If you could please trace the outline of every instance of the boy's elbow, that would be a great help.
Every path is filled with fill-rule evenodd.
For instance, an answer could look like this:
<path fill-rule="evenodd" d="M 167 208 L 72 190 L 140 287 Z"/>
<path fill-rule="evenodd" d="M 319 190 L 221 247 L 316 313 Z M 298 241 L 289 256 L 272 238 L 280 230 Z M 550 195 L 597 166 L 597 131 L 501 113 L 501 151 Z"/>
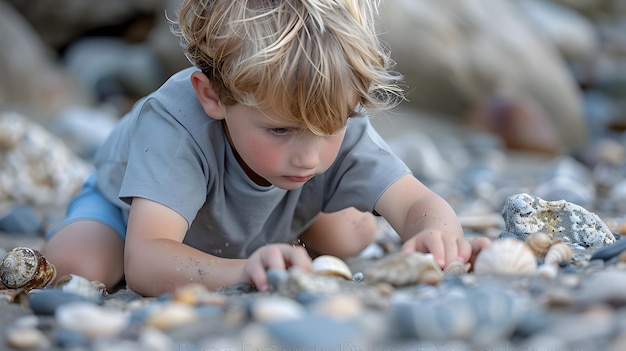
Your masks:
<path fill-rule="evenodd" d="M 169 291 L 173 291 L 173 287 L 167 288 L 167 284 L 165 283 L 160 275 L 150 272 L 151 268 L 149 264 L 144 264 L 142 258 L 127 254 L 125 256 L 124 273 L 127 287 L 131 290 L 143 296 L 155 297 Z"/>

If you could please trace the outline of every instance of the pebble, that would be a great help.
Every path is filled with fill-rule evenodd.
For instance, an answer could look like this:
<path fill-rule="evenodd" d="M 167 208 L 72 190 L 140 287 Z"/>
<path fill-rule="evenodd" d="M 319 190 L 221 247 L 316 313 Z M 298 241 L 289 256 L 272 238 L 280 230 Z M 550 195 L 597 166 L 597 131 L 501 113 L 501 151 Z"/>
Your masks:
<path fill-rule="evenodd" d="M 101 337 L 119 335 L 125 327 L 127 327 L 130 321 L 129 314 L 123 311 L 105 308 L 89 302 L 73 302 L 59 306 L 55 312 L 55 317 L 60 327 L 80 334 L 93 339 Z"/>
<path fill-rule="evenodd" d="M 211 292 L 198 285 L 190 285 L 156 298 L 143 298 L 125 287 L 109 296 L 97 295 L 96 300 L 60 287 L 17 292 L 3 291 L 0 309 L 9 321 L 15 310 L 28 315 L 16 319 L 5 328 L 5 348 L 24 349 L 197 351 L 202 350 L 319 350 L 324 349 L 347 350 L 623 350 L 626 346 L 626 269 L 626 244 L 616 234 L 626 234 L 626 179 L 626 135 L 616 128 L 604 140 L 592 140 L 587 151 L 540 162 L 525 163 L 503 149 L 503 143 L 519 139 L 520 133 L 505 133 L 503 140 L 494 136 L 431 134 L 423 131 L 407 134 L 389 142 L 417 176 L 454 206 L 467 236 L 484 235 L 497 242 L 507 239 L 522 239 L 535 227 L 518 230 L 510 219 L 517 214 L 503 212 L 512 193 L 565 205 L 554 216 L 537 220 L 554 236 L 559 237 L 574 251 L 567 263 L 547 264 L 538 257 L 536 274 L 496 275 L 469 271 L 455 277 L 428 267 L 432 275 L 426 280 L 409 258 L 394 257 L 399 247 L 399 237 L 389 228 L 354 261 L 347 261 L 353 274 L 343 273 L 344 277 L 313 275 L 297 269 L 268 271 L 271 292 L 259 292 L 246 283 Z M 4 161 L 0 174 L 0 231 L 18 234 L 10 240 L 22 240 L 30 233 L 40 233 L 51 218 L 38 216 L 40 206 L 64 207 L 69 195 L 78 189 L 91 168 L 86 161 L 115 124 L 117 113 L 106 107 L 66 109 L 55 118 L 51 127 L 62 142 L 23 115 L 12 112 L 0 113 L 0 142 Z M 160 77 L 153 58 L 144 46 L 98 39 L 78 42 L 65 53 L 69 67 L 94 94 L 112 103 L 125 88 L 139 94 L 150 90 Z M 615 93 L 624 88 L 623 59 L 604 53 L 593 66 L 572 64 L 587 89 L 583 92 L 593 138 L 622 111 L 623 99 Z M 624 24 L 606 16 L 593 16 L 601 19 L 597 29 L 614 53 L 625 52 Z M 512 97 L 506 103 L 532 118 L 526 105 Z M 571 56 L 576 46 L 563 49 L 565 34 L 560 26 L 559 50 Z M 535 149 L 553 145 L 555 140 L 535 139 Z M 611 0 L 605 5 L 626 15 L 618 0 Z M 608 234 L 601 222 L 615 219 Z M 113 52 L 121 52 L 131 63 L 111 56 Z M 558 222 L 571 214 L 582 219 Z M 41 182 L 40 175 L 50 175 L 51 183 Z M 538 11 L 555 23 L 553 13 Z M 587 4 L 580 5 L 586 11 L 598 11 Z M 141 67 L 129 76 L 127 67 Z M 373 279 L 372 269 L 379 269 L 378 278 Z M 125 84 L 129 77 L 144 77 Z M 537 6 L 541 2 L 533 1 L 524 6 Z M 112 50 L 102 57 L 104 47 Z"/>
<path fill-rule="evenodd" d="M 604 247 L 595 251 L 591 256 L 590 260 L 599 259 L 607 261 L 615 257 L 620 255 L 622 252 L 626 251 L 626 240 L 617 240 L 614 244 Z"/>

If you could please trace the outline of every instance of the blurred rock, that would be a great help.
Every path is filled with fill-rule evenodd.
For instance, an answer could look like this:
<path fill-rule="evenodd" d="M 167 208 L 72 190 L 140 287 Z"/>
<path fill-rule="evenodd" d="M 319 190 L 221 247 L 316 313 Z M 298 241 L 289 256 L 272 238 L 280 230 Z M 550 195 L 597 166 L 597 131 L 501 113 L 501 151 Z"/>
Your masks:
<path fill-rule="evenodd" d="M 9 207 L 13 204 L 24 204 L 37 208 L 57 207 L 62 208 L 66 206 L 72 196 L 78 192 L 84 180 L 91 171 L 91 166 L 71 152 L 63 142 L 40 126 L 22 115 L 15 112 L 8 111 L 0 114 L 0 205 Z"/>
<path fill-rule="evenodd" d="M 89 93 L 85 91 L 79 91 L 71 80 L 60 68 L 56 61 L 56 57 L 40 39 L 38 35 L 21 16 L 18 12 L 5 2 L 0 0 L 0 64 L 0 106 L 4 108 L 12 108 L 27 109 L 39 114 L 52 115 L 68 105 L 82 105 L 89 102 Z"/>
<path fill-rule="evenodd" d="M 517 7 L 524 18 L 537 33 L 542 38 L 555 47 L 566 60 L 585 60 L 590 58 L 594 55 L 598 48 L 599 44 L 595 29 L 591 22 L 586 18 L 577 12 L 564 6 L 557 4 L 552 1 L 540 0 L 519 0 L 513 2 Z"/>
<path fill-rule="evenodd" d="M 97 148 L 101 145 L 118 122 L 118 115 L 110 109 L 100 108 L 77 107 L 64 110 L 50 124 L 49 129 L 62 139 L 65 143 L 72 151 L 83 159 L 90 160 L 94 155 Z"/>
<path fill-rule="evenodd" d="M 8 0 L 28 21 L 46 44 L 56 49 L 62 48 L 72 41 L 90 31 L 106 28 L 111 32 L 122 35 L 129 32 L 134 18 L 144 15 L 152 16 L 157 13 L 161 16 L 163 7 L 163 0 L 94 0 L 90 1 L 72 0 Z"/>
<path fill-rule="evenodd" d="M 133 101 L 150 93 L 165 81 L 166 77 L 162 71 L 160 65 L 149 47 L 144 44 L 132 44 L 116 38 L 89 38 L 77 42 L 66 49 L 64 57 L 66 67 L 69 73 L 73 75 L 83 88 L 94 93 L 101 102 L 116 98 L 121 99 L 127 98 Z"/>
<path fill-rule="evenodd" d="M 556 48 L 538 37 L 523 18 L 508 1 L 488 0 L 477 2 L 391 0 L 386 2 L 382 12 L 385 31 L 383 38 L 392 47 L 392 55 L 398 64 L 397 69 L 405 74 L 410 102 L 419 107 L 460 117 L 494 96 L 505 96 L 524 99 L 543 108 L 557 131 L 558 142 L 568 148 L 584 145 L 586 141 L 585 123 L 582 112 L 581 100 L 576 84 Z"/>

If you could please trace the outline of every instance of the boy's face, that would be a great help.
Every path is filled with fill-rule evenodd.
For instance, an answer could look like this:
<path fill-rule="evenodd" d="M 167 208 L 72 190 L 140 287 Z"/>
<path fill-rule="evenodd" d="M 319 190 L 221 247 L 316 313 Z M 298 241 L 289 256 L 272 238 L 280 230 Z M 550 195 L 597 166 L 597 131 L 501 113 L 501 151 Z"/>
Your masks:
<path fill-rule="evenodd" d="M 326 171 L 334 161 L 337 155 L 345 134 L 345 127 L 330 136 L 317 136 L 303 125 L 280 117 L 270 109 L 260 110 L 238 104 L 227 106 L 225 116 L 225 123 L 229 140 L 236 153 L 237 159 L 250 178 L 257 184 L 266 186 L 272 184 L 282 189 L 289 190 L 298 188 L 311 178 Z"/>

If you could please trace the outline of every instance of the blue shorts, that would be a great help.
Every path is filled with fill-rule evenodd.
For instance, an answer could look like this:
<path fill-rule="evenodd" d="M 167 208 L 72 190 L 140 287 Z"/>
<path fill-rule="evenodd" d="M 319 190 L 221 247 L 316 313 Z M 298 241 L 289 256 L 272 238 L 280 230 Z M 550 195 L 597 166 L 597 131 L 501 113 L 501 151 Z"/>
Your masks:
<path fill-rule="evenodd" d="M 127 225 L 123 217 L 121 209 L 112 203 L 97 189 L 96 182 L 96 177 L 95 173 L 89 176 L 83 185 L 81 191 L 68 205 L 66 218 L 57 226 L 45 235 L 46 240 L 50 239 L 58 230 L 71 223 L 80 220 L 90 220 L 102 223 L 110 227 L 125 241 Z"/>

